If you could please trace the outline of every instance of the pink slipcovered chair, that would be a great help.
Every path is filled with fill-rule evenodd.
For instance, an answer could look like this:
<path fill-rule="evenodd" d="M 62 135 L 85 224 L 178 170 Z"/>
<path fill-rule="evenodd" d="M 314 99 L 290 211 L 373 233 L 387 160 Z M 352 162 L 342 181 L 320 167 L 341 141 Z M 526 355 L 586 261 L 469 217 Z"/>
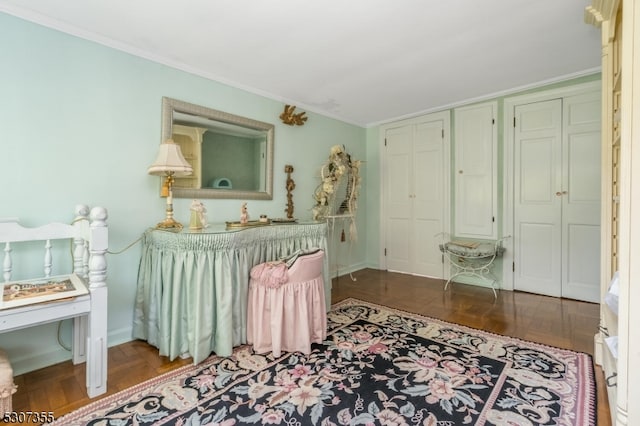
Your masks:
<path fill-rule="evenodd" d="M 268 262 L 257 265 L 251 269 L 248 295 L 247 320 L 247 339 L 257 354 L 272 351 L 275 357 L 280 357 L 281 351 L 311 353 L 311 343 L 322 343 L 326 336 L 327 323 L 323 271 L 324 251 L 319 250 L 312 253 L 299 255 L 290 267 L 286 262 Z"/>

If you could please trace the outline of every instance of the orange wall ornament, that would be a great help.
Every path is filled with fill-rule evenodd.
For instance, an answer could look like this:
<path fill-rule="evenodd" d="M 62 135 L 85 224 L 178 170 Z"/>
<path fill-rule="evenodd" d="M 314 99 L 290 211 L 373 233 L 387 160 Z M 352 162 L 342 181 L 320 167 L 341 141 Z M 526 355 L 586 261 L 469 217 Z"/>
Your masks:
<path fill-rule="evenodd" d="M 303 126 L 309 117 L 306 117 L 306 112 L 294 113 L 296 107 L 291 105 L 285 105 L 283 113 L 279 116 L 283 123 L 291 126 L 296 125 Z"/>

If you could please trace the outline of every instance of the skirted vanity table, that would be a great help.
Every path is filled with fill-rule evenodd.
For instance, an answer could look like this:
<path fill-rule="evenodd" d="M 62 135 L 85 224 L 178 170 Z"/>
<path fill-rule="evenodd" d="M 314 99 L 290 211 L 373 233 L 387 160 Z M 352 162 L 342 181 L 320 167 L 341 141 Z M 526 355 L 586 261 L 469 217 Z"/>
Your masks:
<path fill-rule="evenodd" d="M 159 348 L 159 353 L 173 359 L 179 356 L 192 356 L 195 363 L 199 363 L 213 352 L 221 356 L 230 356 L 234 346 L 246 343 L 247 300 L 250 269 L 257 264 L 289 256 L 297 251 L 315 248 L 327 249 L 327 222 L 305 223 L 277 224 L 228 229 L 224 224 L 215 224 L 203 230 L 172 232 L 155 229 L 148 229 L 142 236 L 142 250 L 138 276 L 133 337 L 144 340 Z M 325 296 L 330 307 L 331 287 L 328 263 L 324 262 Z"/>
<path fill-rule="evenodd" d="M 154 228 L 144 231 L 138 275 L 133 330 L 133 336 L 159 348 L 159 354 L 171 358 L 191 356 L 196 364 L 204 360 L 213 352 L 220 356 L 230 356 L 235 346 L 247 343 L 247 309 L 251 269 L 256 265 L 289 257 L 299 251 L 324 250 L 322 272 L 326 308 L 331 307 L 331 280 L 329 270 L 327 215 L 337 208 L 351 216 L 350 235 L 355 238 L 355 209 L 360 181 L 357 171 L 360 165 L 340 146 L 332 147 L 329 161 L 323 168 L 322 181 L 314 195 L 317 205 L 313 208 L 313 222 L 298 222 L 294 219 L 291 192 L 295 186 L 291 178 L 292 166 L 284 166 L 287 177 L 287 218 L 277 222 L 264 216 L 256 223 L 249 223 L 245 200 L 273 200 L 273 180 L 274 125 L 164 96 L 162 102 L 162 130 L 160 149 L 156 161 L 148 168 L 148 174 L 162 176 L 160 195 L 166 198 L 166 218 Z M 198 199 L 235 199 L 242 203 L 240 221 L 207 225 L 205 205 Z M 173 195 L 177 198 L 192 198 L 190 225 L 184 228 L 173 217 Z M 227 183 L 224 188 L 218 184 L 223 178 Z M 331 194 L 323 192 L 331 183 Z"/>

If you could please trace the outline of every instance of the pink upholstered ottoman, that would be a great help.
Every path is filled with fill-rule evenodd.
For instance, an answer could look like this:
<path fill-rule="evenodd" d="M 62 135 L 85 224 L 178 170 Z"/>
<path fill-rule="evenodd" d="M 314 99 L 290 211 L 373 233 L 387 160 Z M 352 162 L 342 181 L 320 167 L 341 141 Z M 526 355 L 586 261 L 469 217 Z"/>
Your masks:
<path fill-rule="evenodd" d="M 12 411 L 12 395 L 16 392 L 17 388 L 13 381 L 13 370 L 6 354 L 1 348 L 0 350 L 0 419 L 3 418 L 5 413 Z"/>

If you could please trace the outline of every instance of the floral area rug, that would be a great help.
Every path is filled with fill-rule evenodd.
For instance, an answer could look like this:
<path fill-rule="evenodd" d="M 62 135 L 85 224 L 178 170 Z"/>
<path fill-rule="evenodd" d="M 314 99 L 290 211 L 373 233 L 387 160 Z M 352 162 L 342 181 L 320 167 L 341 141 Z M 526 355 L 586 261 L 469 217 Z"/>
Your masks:
<path fill-rule="evenodd" d="M 284 353 L 278 359 L 269 354 L 254 354 L 250 346 L 239 347 L 227 358 L 212 356 L 198 365 L 184 367 L 93 403 L 58 419 L 53 425 L 178 425 L 182 426 L 251 424 L 260 425 L 423 425 L 437 426 L 466 425 L 596 425 L 596 395 L 592 361 L 589 355 L 497 335 L 353 299 L 348 299 L 333 306 L 328 318 L 328 338 L 322 345 L 313 345 L 312 354 Z"/>

